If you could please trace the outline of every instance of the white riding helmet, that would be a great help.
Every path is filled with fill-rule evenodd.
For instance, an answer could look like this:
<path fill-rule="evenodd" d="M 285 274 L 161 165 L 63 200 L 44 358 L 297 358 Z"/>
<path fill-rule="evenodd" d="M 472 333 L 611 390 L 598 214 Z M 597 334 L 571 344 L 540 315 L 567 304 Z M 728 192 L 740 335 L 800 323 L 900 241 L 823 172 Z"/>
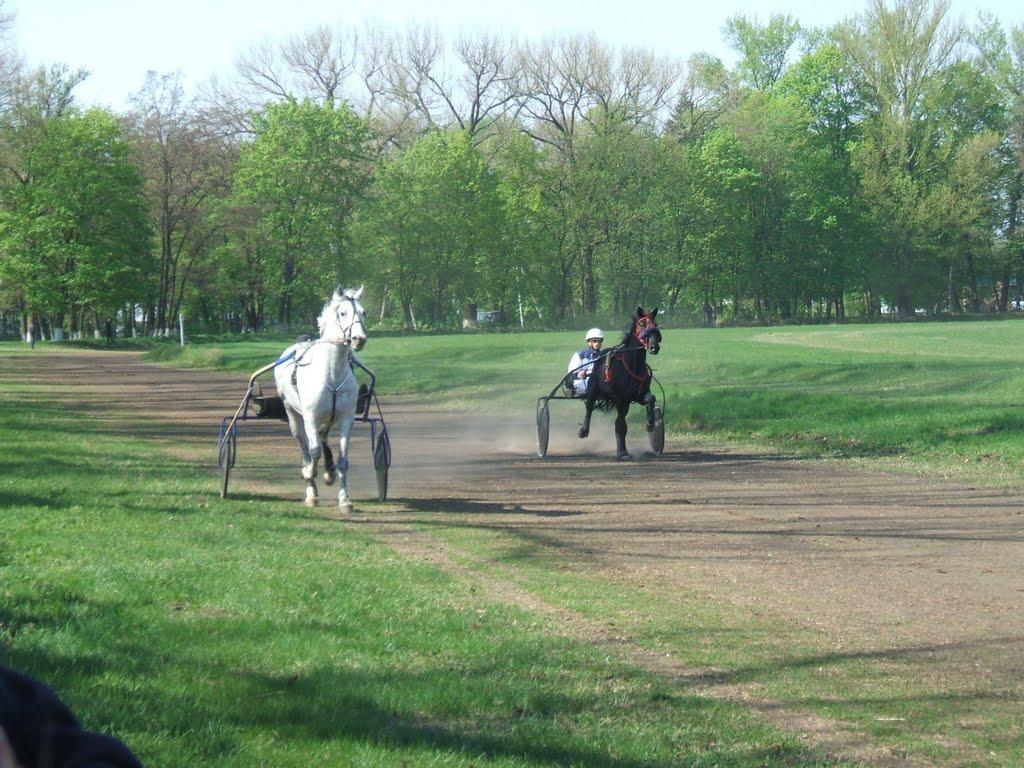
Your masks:
<path fill-rule="evenodd" d="M 600 328 L 594 327 L 587 331 L 585 340 L 588 342 L 591 340 L 595 339 L 603 341 L 604 340 L 604 336 Z"/>

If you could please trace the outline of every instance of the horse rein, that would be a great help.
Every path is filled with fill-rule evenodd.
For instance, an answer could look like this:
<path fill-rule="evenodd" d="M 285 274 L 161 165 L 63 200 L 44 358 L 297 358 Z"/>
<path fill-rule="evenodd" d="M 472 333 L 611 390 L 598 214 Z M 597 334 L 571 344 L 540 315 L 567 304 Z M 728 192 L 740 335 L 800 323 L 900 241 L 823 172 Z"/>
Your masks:
<path fill-rule="evenodd" d="M 617 360 L 629 376 L 641 384 L 647 384 L 652 375 L 650 367 L 646 365 L 647 370 L 644 375 L 634 372 L 626 361 L 625 348 L 622 344 L 608 351 L 608 359 L 605 364 L 604 377 L 606 383 L 611 383 L 611 362 Z M 646 351 L 650 349 L 650 335 L 659 330 L 657 324 L 647 315 L 643 315 L 638 318 L 635 329 L 631 334 Z"/>

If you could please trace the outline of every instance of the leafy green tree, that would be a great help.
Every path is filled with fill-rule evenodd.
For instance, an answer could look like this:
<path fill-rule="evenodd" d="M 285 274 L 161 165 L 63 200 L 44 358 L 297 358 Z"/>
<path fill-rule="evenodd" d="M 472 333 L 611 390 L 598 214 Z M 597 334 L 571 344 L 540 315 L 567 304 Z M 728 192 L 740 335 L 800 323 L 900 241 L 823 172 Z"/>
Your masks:
<path fill-rule="evenodd" d="M 371 200 L 360 214 L 359 241 L 364 255 L 384 270 L 390 291 L 398 296 L 405 322 L 411 328 L 417 327 L 416 308 L 438 325 L 452 321 L 487 292 L 483 275 L 495 275 L 502 267 L 502 202 L 497 189 L 497 180 L 467 132 L 431 133 L 404 151 L 385 159 Z"/>
<path fill-rule="evenodd" d="M 996 255 L 992 234 L 1000 224 L 999 190 L 1000 170 L 998 150 L 1000 139 L 998 134 L 990 131 L 974 134 L 960 146 L 952 164 L 951 171 L 944 182 L 933 186 L 922 208 L 925 214 L 933 217 L 928 226 L 936 235 L 938 254 L 949 276 L 947 287 L 947 305 L 951 311 L 959 311 L 961 302 L 959 284 L 965 284 L 967 304 L 971 312 L 978 313 L 981 309 L 980 278 L 992 265 Z"/>
<path fill-rule="evenodd" d="M 704 322 L 709 324 L 713 319 L 710 305 L 717 305 L 716 313 L 722 315 L 728 305 L 728 313 L 735 317 L 744 316 L 743 300 L 755 287 L 752 269 L 754 246 L 752 234 L 748 221 L 760 180 L 758 174 L 744 154 L 739 138 L 728 128 L 720 128 L 712 133 L 700 148 L 694 168 L 695 178 L 696 221 L 689 240 L 688 279 L 699 291 Z"/>
<path fill-rule="evenodd" d="M 741 56 L 737 69 L 740 80 L 745 86 L 757 91 L 769 91 L 782 76 L 788 63 L 790 52 L 799 37 L 801 29 L 798 21 L 789 15 L 773 14 L 766 24 L 742 15 L 734 15 L 727 20 L 723 28 L 723 34 L 726 40 Z"/>
<path fill-rule="evenodd" d="M 999 93 L 998 101 L 1002 108 L 1002 119 L 998 128 L 1002 136 L 999 152 L 1002 159 L 1000 166 L 1000 189 L 996 198 L 1004 203 L 998 227 L 1000 236 L 996 251 L 999 287 L 997 298 L 998 309 L 1004 312 L 1008 309 L 1010 285 L 1015 280 L 1019 297 L 1024 287 L 1024 25 L 1019 25 L 1006 32 L 994 17 L 988 16 L 982 18 L 972 37 L 979 52 L 979 62 Z"/>
<path fill-rule="evenodd" d="M 150 234 L 141 178 L 129 158 L 129 150 L 120 121 L 113 114 L 96 109 L 81 113 L 69 108 L 51 116 L 27 105 L 13 113 L 3 129 L 11 172 L 0 190 L 0 280 L 22 285 L 28 309 L 52 315 L 55 327 L 63 327 L 66 315 L 71 312 L 73 325 L 88 315 L 96 323 L 114 314 L 124 302 L 139 299 L 144 289 L 144 279 L 151 267 L 148 244 Z"/>
<path fill-rule="evenodd" d="M 585 314 L 591 316 L 604 306 L 621 318 L 640 302 L 656 301 L 660 292 L 658 255 L 655 250 L 653 223 L 656 216 L 652 193 L 659 185 L 664 169 L 656 138 L 650 132 L 609 117 L 595 129 L 583 132 L 577 140 L 576 157 L 569 180 L 573 234 L 579 255 L 581 304 Z"/>
<path fill-rule="evenodd" d="M 535 315 L 539 321 L 562 316 L 567 305 L 568 285 L 571 272 L 566 266 L 564 223 L 551 204 L 551 190 L 557 181 L 541 149 L 523 133 L 517 131 L 498 146 L 491 163 L 497 177 L 497 191 L 502 204 L 504 225 L 502 233 L 507 269 L 499 269 L 484 279 L 494 305 L 506 311 L 514 304 L 519 313 Z M 493 265 L 501 267 L 501 260 L 492 260 Z"/>
<path fill-rule="evenodd" d="M 688 73 L 671 116 L 665 127 L 666 134 L 682 142 L 697 142 L 717 126 L 722 115 L 733 106 L 732 99 L 731 77 L 721 60 L 706 53 L 696 53 L 688 61 Z"/>
<path fill-rule="evenodd" d="M 813 244 L 817 255 L 812 270 L 824 277 L 823 285 L 827 316 L 841 320 L 846 316 L 845 295 L 858 281 L 867 299 L 865 306 L 871 308 L 870 291 L 871 278 L 864 270 L 872 239 L 865 206 L 851 162 L 849 147 L 860 138 L 866 99 L 860 88 L 851 62 L 830 35 L 823 35 L 816 46 L 790 68 L 777 86 L 777 93 L 795 99 L 807 109 L 810 120 L 809 129 L 828 156 L 819 160 L 819 173 L 806 190 L 809 208 L 806 212 L 809 221 L 820 225 Z"/>
<path fill-rule="evenodd" d="M 955 62 L 962 31 L 946 21 L 949 0 L 899 0 L 891 10 L 882 0 L 873 0 L 867 12 L 858 22 L 838 30 L 838 38 L 845 53 L 850 57 L 868 102 L 863 135 L 852 154 L 880 246 L 876 265 L 889 300 L 904 317 L 921 303 L 930 304 L 942 284 L 934 259 L 934 233 L 926 227 L 931 218 L 925 207 L 931 186 L 948 174 L 952 156 L 948 133 L 941 130 L 933 115 L 941 102 L 946 70 Z"/>
<path fill-rule="evenodd" d="M 347 263 L 347 230 L 353 208 L 365 192 L 370 180 L 372 154 L 368 124 L 343 103 L 288 102 L 269 105 L 265 114 L 255 119 L 255 139 L 241 149 L 232 197 L 236 206 L 253 210 L 264 250 L 273 264 L 266 274 L 272 278 L 278 305 L 277 318 L 280 323 L 290 324 L 296 309 L 308 316 L 321 303 L 326 291 L 341 278 Z"/>

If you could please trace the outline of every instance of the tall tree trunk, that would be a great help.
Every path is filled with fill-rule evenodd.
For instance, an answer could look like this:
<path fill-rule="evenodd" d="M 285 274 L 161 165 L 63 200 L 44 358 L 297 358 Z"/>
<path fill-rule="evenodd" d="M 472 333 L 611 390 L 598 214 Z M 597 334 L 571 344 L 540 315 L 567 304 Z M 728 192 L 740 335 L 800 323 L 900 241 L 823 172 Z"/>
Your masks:
<path fill-rule="evenodd" d="M 286 253 L 282 265 L 282 291 L 279 302 L 278 317 L 278 322 L 285 325 L 290 324 L 292 307 L 291 302 L 291 288 L 295 275 L 295 265 L 293 256 L 290 253 Z"/>
<path fill-rule="evenodd" d="M 1019 215 L 1021 195 L 1024 190 L 1024 173 L 1019 172 L 1015 175 L 1010 194 L 1009 206 L 1005 236 L 1010 248 L 1014 249 L 1014 242 L 1017 229 L 1017 220 Z M 1004 268 L 1003 277 L 1003 291 L 1000 298 L 1000 311 L 1009 311 L 1009 286 L 1012 268 L 1020 266 L 1008 262 Z M 1020 275 L 1018 278 L 1017 287 L 1019 295 L 1021 288 Z"/>
<path fill-rule="evenodd" d="M 961 308 L 960 303 L 960 299 L 957 286 L 955 268 L 951 263 L 948 270 L 948 280 L 947 287 L 949 310 L 952 313 L 959 313 Z"/>
<path fill-rule="evenodd" d="M 910 289 L 907 277 L 910 273 L 911 254 L 909 246 L 903 244 L 899 250 L 898 258 L 899 268 L 898 284 L 896 290 L 896 306 L 899 318 L 905 319 L 913 315 L 913 308 L 911 304 Z"/>
<path fill-rule="evenodd" d="M 905 319 L 910 317 L 913 313 L 910 300 L 909 291 L 909 287 L 901 277 L 901 281 L 897 288 L 896 297 L 896 306 L 899 319 Z"/>
<path fill-rule="evenodd" d="M 597 309 L 596 282 L 593 265 L 593 246 L 587 246 L 582 255 L 581 264 L 581 301 L 584 314 L 590 316 L 596 313 Z"/>
<path fill-rule="evenodd" d="M 968 279 L 970 294 L 971 308 L 973 313 L 980 313 L 980 300 L 974 257 L 971 249 L 967 248 L 965 252 L 965 257 L 968 274 Z"/>

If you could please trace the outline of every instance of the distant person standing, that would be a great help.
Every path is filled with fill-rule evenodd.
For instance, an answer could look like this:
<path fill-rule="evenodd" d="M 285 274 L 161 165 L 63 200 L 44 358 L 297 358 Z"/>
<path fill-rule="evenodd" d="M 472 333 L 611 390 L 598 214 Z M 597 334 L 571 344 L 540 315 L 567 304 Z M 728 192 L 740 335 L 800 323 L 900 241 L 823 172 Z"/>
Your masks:
<path fill-rule="evenodd" d="M 115 338 L 115 333 L 114 326 L 111 320 L 107 319 L 105 326 L 105 332 L 107 343 L 113 343 Z"/>
<path fill-rule="evenodd" d="M 27 336 L 26 340 L 31 348 L 29 349 L 34 349 L 36 340 L 36 334 L 37 332 L 34 314 L 30 314 L 27 323 Z"/>

